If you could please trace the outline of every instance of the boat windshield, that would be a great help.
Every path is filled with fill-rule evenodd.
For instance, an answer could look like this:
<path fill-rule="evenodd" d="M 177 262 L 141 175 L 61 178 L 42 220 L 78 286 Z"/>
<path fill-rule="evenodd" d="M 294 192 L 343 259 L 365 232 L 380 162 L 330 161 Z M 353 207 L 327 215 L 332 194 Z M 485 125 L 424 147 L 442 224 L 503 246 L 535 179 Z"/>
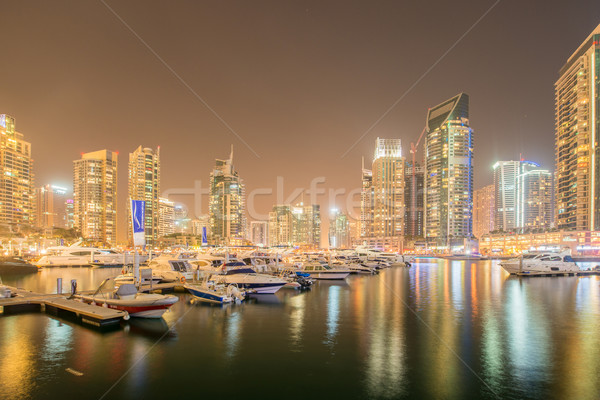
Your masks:
<path fill-rule="evenodd" d="M 524 256 L 523 254 L 523 259 L 532 259 L 536 257 L 538 255 L 532 254 L 525 254 Z"/>

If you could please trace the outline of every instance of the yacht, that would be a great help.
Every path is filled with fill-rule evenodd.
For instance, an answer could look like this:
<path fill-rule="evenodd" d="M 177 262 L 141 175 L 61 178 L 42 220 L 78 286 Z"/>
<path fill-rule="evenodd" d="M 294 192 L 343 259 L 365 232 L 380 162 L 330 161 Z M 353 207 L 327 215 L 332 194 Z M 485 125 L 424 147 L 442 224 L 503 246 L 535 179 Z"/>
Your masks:
<path fill-rule="evenodd" d="M 325 264 L 323 264 L 316 262 L 303 263 L 303 264 L 299 266 L 299 271 L 304 272 L 309 274 L 311 278 L 322 280 L 343 280 L 352 272 L 347 269 L 337 269 Z"/>
<path fill-rule="evenodd" d="M 238 263 L 242 265 L 233 265 L 225 264 L 223 268 L 225 268 L 225 274 L 214 276 L 216 283 L 236 284 L 240 288 L 250 290 L 258 294 L 274 294 L 282 287 L 286 285 L 287 281 L 271 275 L 257 273 L 256 271 L 242 263 Z"/>
<path fill-rule="evenodd" d="M 559 253 L 537 253 L 527 254 L 501 262 L 500 264 L 505 270 L 511 274 L 518 274 L 535 275 L 559 273 L 575 273 L 581 271 L 570 255 L 570 251 Z"/>
<path fill-rule="evenodd" d="M 148 268 L 151 268 L 153 277 L 158 277 L 165 282 L 174 282 L 178 281 L 183 283 L 194 278 L 194 267 L 187 259 L 172 259 L 173 255 L 166 254 L 158 257 L 152 260 L 148 263 Z"/>
<path fill-rule="evenodd" d="M 37 273 L 39 270 L 37 266 L 33 265 L 19 257 L 6 257 L 2 256 L 4 257 L 0 257 L 0 274 L 16 274 Z"/>
<path fill-rule="evenodd" d="M 85 247 L 79 246 L 80 242 L 70 246 L 58 246 L 50 247 L 45 250 L 46 254 L 33 264 L 39 267 L 59 267 L 82 266 L 99 266 L 114 267 L 133 264 L 134 260 L 134 255 L 121 253 L 115 250 L 109 249 L 103 249 L 92 247 Z"/>
<path fill-rule="evenodd" d="M 364 261 L 372 261 L 374 260 L 383 261 L 390 264 L 390 266 L 401 266 L 410 267 L 410 260 L 402 255 L 396 253 L 386 252 L 376 249 L 370 248 L 363 246 L 359 246 L 355 249 L 357 257 Z"/>
<path fill-rule="evenodd" d="M 237 299 L 237 300 L 241 301 L 245 299 L 245 293 L 238 288 L 237 285 L 229 285 L 222 283 L 217 283 L 210 275 L 197 283 L 185 283 L 184 288 L 190 292 L 194 297 L 200 301 L 216 304 L 223 304 L 230 303 Z"/>

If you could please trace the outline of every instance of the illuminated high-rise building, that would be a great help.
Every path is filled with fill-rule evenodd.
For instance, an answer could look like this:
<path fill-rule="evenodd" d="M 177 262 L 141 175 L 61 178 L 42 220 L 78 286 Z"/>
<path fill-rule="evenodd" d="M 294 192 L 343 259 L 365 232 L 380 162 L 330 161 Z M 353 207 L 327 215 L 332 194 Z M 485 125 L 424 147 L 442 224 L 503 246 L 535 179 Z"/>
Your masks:
<path fill-rule="evenodd" d="M 469 124 L 469 98 L 467 94 L 462 93 L 428 110 L 426 122 L 425 165 L 425 232 L 427 240 L 435 243 L 440 247 L 445 248 L 455 243 L 464 244 L 464 238 L 472 238 L 473 176 L 472 158 L 473 154 L 473 132 Z"/>
<path fill-rule="evenodd" d="M 415 238 L 424 236 L 424 167 L 418 165 L 414 168 L 407 162 L 404 175 L 405 179 L 404 199 L 405 205 L 404 230 L 405 235 Z"/>
<path fill-rule="evenodd" d="M 292 218 L 292 241 L 294 245 L 301 246 L 305 246 L 319 248 L 321 243 L 321 230 L 320 205 L 306 205 L 300 203 L 291 208 Z"/>
<path fill-rule="evenodd" d="M 213 244 L 222 245 L 244 245 L 246 230 L 245 205 L 245 187 L 242 180 L 234 169 L 233 162 L 233 147 L 230 156 L 228 160 L 216 160 L 216 168 L 210 173 L 209 214 L 212 237 Z"/>
<path fill-rule="evenodd" d="M 292 244 L 293 224 L 291 208 L 289 205 L 274 205 L 269 215 L 268 231 L 269 237 L 269 246 L 291 246 Z"/>
<path fill-rule="evenodd" d="M 516 185 L 517 189 L 516 226 L 523 230 L 546 230 L 554 227 L 554 189 L 553 175 L 550 171 L 540 168 L 536 163 L 532 165 L 526 165 L 517 177 Z"/>
<path fill-rule="evenodd" d="M 67 201 L 69 200 L 67 196 L 67 189 L 59 186 L 49 184 L 35 189 L 36 197 L 36 227 L 45 229 L 54 228 L 58 228 L 69 229 L 69 218 L 67 208 Z"/>
<path fill-rule="evenodd" d="M 516 180 L 522 169 L 523 161 L 497 161 L 493 167 L 494 172 L 495 202 L 495 221 L 494 226 L 496 230 L 507 231 L 515 229 L 516 225 L 517 191 Z"/>
<path fill-rule="evenodd" d="M 160 146 L 155 150 L 139 146 L 135 151 L 129 154 L 129 169 L 128 190 L 129 200 L 141 200 L 145 201 L 145 212 L 144 216 L 145 230 L 145 239 L 146 245 L 154 245 L 159 237 L 159 223 L 160 217 L 159 213 L 160 175 Z M 128 230 L 130 243 L 133 243 L 133 239 L 130 204 L 128 201 Z"/>
<path fill-rule="evenodd" d="M 159 197 L 159 210 L 158 236 L 159 238 L 168 235 L 175 233 L 175 203 L 168 200 L 168 198 Z"/>
<path fill-rule="evenodd" d="M 0 225 L 10 230 L 14 230 L 23 225 L 33 225 L 35 216 L 34 204 L 34 185 L 33 162 L 31 155 L 31 144 L 25 141 L 23 135 L 15 130 L 15 119 L 5 114 L 0 114 Z"/>
<path fill-rule="evenodd" d="M 473 213 L 473 233 L 475 237 L 479 238 L 483 235 L 488 234 L 494 230 L 495 218 L 495 185 L 491 184 L 475 191 L 473 196 L 474 200 Z"/>
<path fill-rule="evenodd" d="M 561 69 L 555 87 L 555 118 L 556 126 L 555 139 L 556 161 L 555 183 L 556 203 L 556 222 L 558 230 L 600 230 L 600 149 L 599 145 L 600 115 L 600 24 L 583 42 L 568 59 L 566 63 Z"/>
<path fill-rule="evenodd" d="M 374 157 L 371 170 L 365 169 L 363 164 L 363 175 L 361 197 L 361 237 L 394 237 L 403 236 L 405 215 L 405 162 L 401 155 L 401 139 L 386 139 L 376 138 Z"/>
<path fill-rule="evenodd" d="M 351 244 L 350 229 L 349 219 L 347 215 L 334 208 L 331 212 L 329 222 L 329 248 L 350 248 Z"/>
<path fill-rule="evenodd" d="M 257 246 L 269 246 L 268 227 L 268 221 L 252 221 L 250 225 L 251 225 L 250 234 L 252 243 Z"/>
<path fill-rule="evenodd" d="M 101 150 L 82 154 L 81 159 L 74 161 L 73 195 L 74 205 L 74 219 L 75 227 L 80 230 L 83 237 L 108 246 L 114 246 L 117 242 L 117 169 L 118 153 L 107 150 Z"/>

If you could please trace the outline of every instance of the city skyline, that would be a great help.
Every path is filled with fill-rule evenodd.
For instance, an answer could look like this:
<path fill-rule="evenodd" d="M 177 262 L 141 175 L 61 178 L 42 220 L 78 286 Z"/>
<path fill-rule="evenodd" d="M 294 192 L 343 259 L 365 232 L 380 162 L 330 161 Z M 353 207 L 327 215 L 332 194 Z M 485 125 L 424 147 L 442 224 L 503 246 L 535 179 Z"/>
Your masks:
<path fill-rule="evenodd" d="M 276 185 L 278 176 L 285 178 L 285 196 L 297 187 L 307 188 L 311 179 L 325 175 L 325 187 L 352 189 L 360 187 L 360 173 L 352 173 L 377 136 L 400 139 L 406 144 L 403 156 L 408 158 L 408 144 L 415 141 L 424 124 L 423 110 L 461 91 L 471 94 L 471 118 L 476 138 L 487 138 L 476 143 L 474 189 L 491 182 L 493 160 L 514 159 L 518 153 L 554 169 L 554 104 L 553 85 L 566 59 L 597 24 L 597 15 L 587 7 L 558 5 L 547 20 L 528 21 L 536 6 L 525 4 L 518 6 L 500 2 L 374 129 L 367 130 L 407 89 L 492 5 L 469 6 L 459 23 L 448 21 L 416 42 L 404 39 L 411 30 L 419 32 L 415 24 L 396 26 L 392 16 L 417 19 L 421 6 L 366 6 L 337 10 L 330 5 L 310 4 L 307 9 L 280 5 L 274 8 L 272 16 L 262 16 L 269 26 L 298 48 L 297 54 L 277 46 L 277 42 L 266 41 L 261 55 L 275 45 L 284 61 L 298 60 L 303 65 L 311 51 L 326 51 L 313 36 L 298 35 L 277 23 L 277 14 L 289 16 L 298 30 L 310 21 L 328 45 L 336 42 L 335 30 L 324 26 L 323 16 L 336 10 L 340 12 L 339 24 L 346 26 L 370 22 L 364 11 L 380 14 L 390 12 L 390 17 L 377 19 L 383 28 L 368 35 L 382 45 L 367 52 L 379 63 L 361 64 L 327 85 L 318 72 L 334 72 L 310 62 L 306 78 L 312 83 L 304 89 L 296 85 L 285 92 L 278 90 L 279 76 L 267 76 L 261 71 L 267 61 L 258 57 L 249 64 L 254 76 L 228 69 L 222 73 L 215 68 L 232 55 L 219 53 L 208 69 L 220 79 L 232 74 L 237 85 L 206 85 L 205 74 L 194 75 L 190 69 L 201 61 L 194 57 L 188 66 L 180 57 L 187 54 L 185 44 L 211 44 L 191 25 L 183 24 L 188 30 L 180 47 L 171 48 L 168 34 L 162 41 L 126 6 L 112 7 L 215 110 L 251 148 L 247 146 L 199 102 L 107 8 L 95 9 L 92 17 L 87 6 L 77 5 L 71 12 L 80 13 L 101 32 L 111 29 L 107 39 L 85 36 L 86 28 L 63 18 L 60 7 L 19 10 L 19 4 L 7 7 L 7 36 L 31 53 L 15 55 L 43 60 L 45 55 L 24 32 L 30 24 L 34 35 L 40 18 L 50 21 L 43 42 L 45 48 L 65 47 L 66 59 L 74 62 L 69 70 L 56 61 L 43 70 L 33 93 L 22 93 L 22 80 L 31 75 L 26 67 L 16 70 L 10 65 L 1 66 L 8 83 L 0 97 L 1 111 L 15 117 L 32 147 L 37 187 L 49 183 L 71 186 L 70 162 L 81 153 L 108 147 L 125 155 L 141 143 L 152 148 L 162 145 L 163 191 L 175 188 L 191 188 L 198 179 L 207 187 L 212 161 L 235 143 L 237 168 L 243 173 L 248 190 Z M 112 64 L 102 72 L 71 51 L 81 45 L 80 40 L 64 34 L 78 32 L 95 45 L 94 60 L 114 46 L 116 60 L 124 61 L 125 69 Z M 340 42 L 342 56 L 334 57 L 334 67 L 365 46 L 354 34 Z M 157 112 L 165 103 L 145 100 L 151 89 L 180 107 L 175 114 L 178 118 L 159 119 L 153 115 L 171 115 L 174 105 L 162 109 L 163 114 Z M 374 65 L 385 66 L 382 75 L 346 89 L 351 72 L 368 78 Z M 553 25 L 572 12 L 583 22 L 567 32 L 557 32 Z M 270 89 L 253 103 L 238 89 L 246 84 L 255 89 L 262 81 Z M 190 15 L 206 17 L 228 12 L 227 6 L 220 5 L 213 9 L 191 6 Z M 523 71 L 502 59 L 517 58 L 537 72 L 533 77 L 513 79 Z M 119 240 L 126 238 L 126 198 L 119 196 Z M 462 58 L 471 51 L 479 54 L 481 71 L 463 67 Z M 123 98 L 118 100 L 109 89 L 92 83 L 97 75 L 101 83 L 119 82 Z M 258 197 L 260 213 L 267 215 L 275 201 L 274 195 Z M 185 15 L 165 10 L 147 8 L 148 15 L 166 14 L 190 23 Z M 497 28 L 510 14 L 514 30 L 499 35 Z M 418 43 L 428 45 L 418 53 L 426 62 L 414 62 L 418 57 L 403 57 L 410 50 L 417 51 Z M 137 111 L 125 113 L 114 108 L 134 99 Z M 524 87 L 518 99 L 506 101 L 509 88 Z M 315 85 L 320 85 L 327 94 L 312 105 Z M 261 38 L 272 31 L 243 24 Z M 130 83 L 134 68 L 143 65 L 148 69 Z M 119 179 L 119 193 L 127 193 L 126 179 Z M 224 33 L 216 25 L 207 24 L 210 33 Z M 173 199 L 192 206 L 188 195 Z M 344 152 L 368 130 L 367 134 L 344 156 Z M 218 38 L 240 50 L 231 40 L 217 34 Z M 284 62 L 285 72 L 301 71 Z M 56 113 L 57 104 L 63 106 L 66 114 Z M 487 37 L 496 46 L 489 46 L 480 37 Z M 440 5 L 440 12 L 457 13 Z M 422 143 L 416 160 L 422 161 Z M 202 212 L 208 213 L 208 203 L 204 201 Z M 305 157 L 308 151 L 319 163 Z M 225 24 L 241 21 L 232 17 Z M 486 96 L 490 89 L 499 96 Z M 110 120 L 110 130 L 101 127 Z M 330 206 L 320 199 L 323 210 Z M 327 157 L 335 157 L 335 163 L 329 163 Z M 438 41 L 430 39 L 443 32 Z M 498 113 L 510 116 L 499 120 Z M 44 139 L 67 137 L 71 140 Z M 170 139 L 162 137 L 167 129 Z M 232 37 L 241 38 L 239 30 Z"/>

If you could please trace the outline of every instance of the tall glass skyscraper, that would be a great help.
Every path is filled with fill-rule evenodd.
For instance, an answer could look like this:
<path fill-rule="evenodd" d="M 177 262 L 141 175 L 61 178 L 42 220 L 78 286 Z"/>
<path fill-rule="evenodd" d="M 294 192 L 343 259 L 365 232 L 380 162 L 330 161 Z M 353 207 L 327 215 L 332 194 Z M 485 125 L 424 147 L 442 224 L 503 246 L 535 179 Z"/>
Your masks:
<path fill-rule="evenodd" d="M 472 238 L 473 176 L 472 158 L 473 154 L 473 132 L 469 124 L 469 98 L 467 94 L 462 93 L 428 110 L 426 124 L 425 162 L 426 210 L 426 239 L 443 248 L 455 244 L 463 244 L 465 238 Z"/>
<path fill-rule="evenodd" d="M 556 151 L 556 173 L 555 179 L 557 227 L 561 230 L 600 230 L 600 150 L 598 133 L 600 128 L 600 24 L 584 41 L 571 56 L 560 70 L 559 77 L 555 85 L 556 129 L 555 143 Z"/>
<path fill-rule="evenodd" d="M 147 245 L 154 245 L 159 237 L 159 222 L 160 218 L 159 213 L 160 177 L 160 147 L 155 150 L 148 148 L 143 148 L 140 145 L 135 151 L 129 154 L 129 196 L 130 200 L 145 200 L 145 239 Z M 129 230 L 128 228 L 130 242 L 133 237 L 131 222 L 131 215 L 130 204 L 128 204 L 129 215 L 128 222 Z"/>
<path fill-rule="evenodd" d="M 234 169 L 233 164 L 233 148 L 229 159 L 225 160 L 216 160 L 216 167 L 210 175 L 209 212 L 209 217 L 213 243 L 220 245 L 244 245 L 246 229 L 245 206 L 245 187 L 242 180 Z"/>

